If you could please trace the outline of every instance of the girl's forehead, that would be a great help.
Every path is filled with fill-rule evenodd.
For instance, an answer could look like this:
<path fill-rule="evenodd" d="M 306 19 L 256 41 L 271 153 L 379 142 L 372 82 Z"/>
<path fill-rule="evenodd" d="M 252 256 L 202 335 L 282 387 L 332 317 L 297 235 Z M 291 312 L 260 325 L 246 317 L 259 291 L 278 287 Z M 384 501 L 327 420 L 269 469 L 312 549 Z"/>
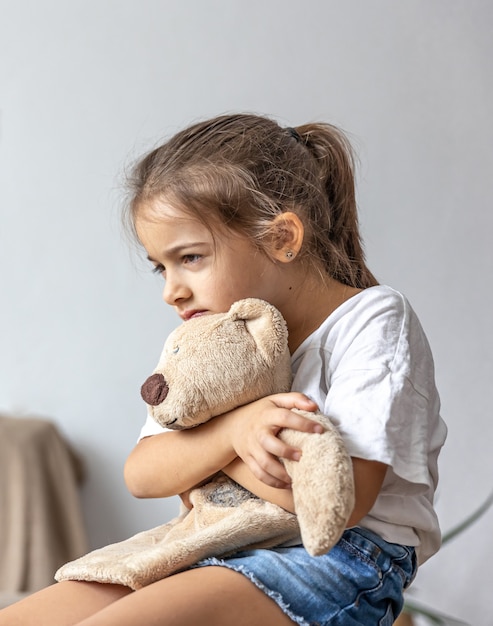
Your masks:
<path fill-rule="evenodd" d="M 199 237 L 217 243 L 222 241 L 227 242 L 237 238 L 245 238 L 212 216 L 207 222 L 191 212 L 160 199 L 141 205 L 134 215 L 134 224 L 137 233 L 142 242 L 141 233 L 152 231 L 172 238 L 178 236 L 182 237 L 189 236 L 195 238 Z"/>
<path fill-rule="evenodd" d="M 158 233 L 162 236 L 166 234 L 169 237 L 176 237 L 179 233 L 183 236 L 190 234 L 194 236 L 200 235 L 205 237 L 212 236 L 211 231 L 204 223 L 195 216 L 183 210 L 178 209 L 170 205 L 161 203 L 158 205 L 146 205 L 140 208 L 135 217 L 135 228 L 138 235 L 145 232 L 151 232 Z"/>
<path fill-rule="evenodd" d="M 140 240 L 146 245 L 146 242 L 168 246 L 173 245 L 177 242 L 186 242 L 190 240 L 211 241 L 213 237 L 209 229 L 201 222 L 195 218 L 184 215 L 173 215 L 169 214 L 157 215 L 148 215 L 142 214 L 137 217 L 135 223 L 135 229 Z"/>
<path fill-rule="evenodd" d="M 152 256 L 160 252 L 178 247 L 183 247 L 190 244 L 210 244 L 215 250 L 219 247 L 229 247 L 240 239 L 247 239 L 232 231 L 223 225 L 208 225 L 192 214 L 169 205 L 161 204 L 141 207 L 135 216 L 134 224 L 138 239 Z"/>
<path fill-rule="evenodd" d="M 135 219 L 136 223 L 142 221 L 157 223 L 176 223 L 177 221 L 200 222 L 200 220 L 192 214 L 184 209 L 179 208 L 161 199 L 148 202 L 139 206 Z"/>

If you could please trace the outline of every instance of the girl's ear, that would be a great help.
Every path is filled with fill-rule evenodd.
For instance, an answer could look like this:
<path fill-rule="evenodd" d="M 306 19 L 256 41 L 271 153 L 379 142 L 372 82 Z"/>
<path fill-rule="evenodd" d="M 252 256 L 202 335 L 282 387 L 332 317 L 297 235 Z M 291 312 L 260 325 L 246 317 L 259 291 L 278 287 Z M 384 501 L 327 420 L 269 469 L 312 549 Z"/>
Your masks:
<path fill-rule="evenodd" d="M 287 263 L 291 261 L 296 257 L 300 250 L 303 242 L 304 234 L 304 227 L 299 217 L 294 213 L 289 211 L 275 217 L 271 224 L 271 254 L 273 258 L 281 262 Z"/>

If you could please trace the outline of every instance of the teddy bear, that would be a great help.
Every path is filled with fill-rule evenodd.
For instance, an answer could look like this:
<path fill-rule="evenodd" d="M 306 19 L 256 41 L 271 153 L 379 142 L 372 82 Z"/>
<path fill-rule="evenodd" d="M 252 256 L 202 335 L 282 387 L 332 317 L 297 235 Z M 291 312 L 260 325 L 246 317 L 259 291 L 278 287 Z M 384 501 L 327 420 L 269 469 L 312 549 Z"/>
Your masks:
<path fill-rule="evenodd" d="M 296 515 L 254 495 L 221 472 L 202 485 L 191 490 L 189 497 L 192 509 L 181 506 L 180 514 L 169 522 L 155 528 L 141 532 L 126 540 L 96 550 L 62 566 L 55 575 L 56 580 L 82 580 L 125 585 L 135 590 L 194 565 L 203 558 L 225 556 L 245 549 L 273 547 L 300 541 L 311 555 L 320 555 L 329 551 L 341 537 L 354 506 L 354 486 L 351 460 L 337 429 L 322 412 L 295 411 L 322 424 L 325 432 L 319 434 L 283 429 L 279 435 L 282 440 L 302 451 L 300 461 L 282 460 L 291 479 Z M 292 380 L 287 326 L 281 314 L 274 306 L 262 300 L 249 298 L 234 303 L 228 312 L 201 316 L 186 321 L 169 335 L 154 373 L 142 385 L 141 394 L 153 419 L 166 429 L 190 429 L 237 407 L 274 393 L 289 391 Z"/>

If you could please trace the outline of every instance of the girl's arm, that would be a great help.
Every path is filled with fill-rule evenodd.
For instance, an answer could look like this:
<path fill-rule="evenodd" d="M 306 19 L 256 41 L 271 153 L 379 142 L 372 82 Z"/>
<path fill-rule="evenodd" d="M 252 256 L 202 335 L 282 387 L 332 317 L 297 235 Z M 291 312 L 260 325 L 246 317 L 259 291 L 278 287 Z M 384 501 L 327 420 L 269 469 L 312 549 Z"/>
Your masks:
<path fill-rule="evenodd" d="M 361 519 L 369 513 L 375 502 L 382 486 L 388 466 L 378 461 L 373 461 L 352 457 L 352 461 L 355 487 L 355 506 L 347 524 L 348 528 L 357 525 Z"/>
<path fill-rule="evenodd" d="M 233 432 L 237 457 L 232 463 L 222 469 L 226 474 L 253 493 L 294 513 L 294 506 L 289 477 L 278 458 L 300 459 L 300 452 L 286 446 L 277 436 L 281 429 L 273 426 L 267 403 L 266 409 L 258 414 L 255 420 L 241 419 L 242 408 L 236 410 L 241 420 L 232 423 L 234 428 L 239 428 L 239 432 Z M 379 462 L 352 457 L 355 491 L 355 506 L 348 522 L 347 527 L 355 526 L 372 508 L 380 491 L 388 466 Z M 266 399 L 268 403 L 293 409 L 286 401 L 291 394 L 276 396 L 272 396 Z M 261 399 L 256 406 L 264 407 L 264 403 Z M 320 430 L 314 428 L 311 432 L 320 432 L 324 429 L 320 426 Z M 314 410 L 314 405 L 306 410 Z"/>
<path fill-rule="evenodd" d="M 139 498 L 150 498 L 167 497 L 180 494 L 203 482 L 233 460 L 236 455 L 233 448 L 221 442 L 221 434 L 218 421 L 214 424 L 211 422 L 189 431 L 172 431 L 154 435 L 140 440 L 128 456 L 124 469 L 124 476 L 127 487 L 132 495 Z"/>
<path fill-rule="evenodd" d="M 294 507 L 289 477 L 277 457 L 298 459 L 300 452 L 282 442 L 277 436 L 281 428 L 287 427 L 309 432 L 319 432 L 320 425 L 288 410 L 295 407 L 306 410 L 315 410 L 315 405 L 303 394 L 289 393 L 268 397 L 219 417 L 191 430 L 168 432 L 143 439 L 139 442 L 130 455 L 125 466 L 125 479 L 130 492 L 137 497 L 164 497 L 181 494 L 186 504 L 188 491 L 221 470 L 256 495 L 294 513 Z M 355 507 L 348 523 L 348 527 L 355 525 L 370 511 L 380 490 L 387 468 L 386 464 L 357 458 L 352 458 L 355 484 Z"/>
<path fill-rule="evenodd" d="M 356 525 L 370 511 L 374 504 L 382 485 L 387 469 L 387 465 L 376 461 L 370 461 L 353 457 L 352 459 L 355 488 L 355 506 L 347 524 L 348 528 Z M 240 458 L 236 458 L 232 463 L 223 469 L 228 476 L 256 495 L 281 507 L 291 512 L 295 512 L 293 498 L 291 489 L 282 489 L 270 487 L 255 477 L 248 467 Z"/>
<path fill-rule="evenodd" d="M 291 411 L 294 407 L 310 411 L 316 409 L 316 405 L 302 394 L 292 392 L 267 397 L 215 418 L 204 424 L 190 430 L 167 432 L 142 439 L 128 457 L 124 471 L 125 481 L 131 493 L 137 497 L 164 497 L 184 493 L 231 463 L 237 456 L 241 456 L 255 476 L 262 482 L 273 487 L 289 488 L 289 477 L 277 457 L 299 459 L 299 451 L 285 444 L 276 436 L 283 427 L 308 432 L 319 432 L 320 425 Z"/>

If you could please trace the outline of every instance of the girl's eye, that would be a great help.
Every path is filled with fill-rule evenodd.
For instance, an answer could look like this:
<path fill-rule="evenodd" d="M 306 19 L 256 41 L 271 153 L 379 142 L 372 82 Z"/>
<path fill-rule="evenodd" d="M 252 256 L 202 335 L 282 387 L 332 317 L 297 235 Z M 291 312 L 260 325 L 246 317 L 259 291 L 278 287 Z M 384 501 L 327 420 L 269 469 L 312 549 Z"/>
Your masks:
<path fill-rule="evenodd" d="M 184 263 L 194 263 L 200 260 L 203 257 L 199 254 L 186 254 L 188 255 L 184 255 L 183 259 Z"/>
<path fill-rule="evenodd" d="M 181 257 L 181 262 L 186 265 L 190 264 L 194 264 L 203 258 L 201 254 L 186 254 Z M 156 274 L 165 275 L 167 269 L 160 263 L 155 265 L 152 269 L 152 273 Z"/>

